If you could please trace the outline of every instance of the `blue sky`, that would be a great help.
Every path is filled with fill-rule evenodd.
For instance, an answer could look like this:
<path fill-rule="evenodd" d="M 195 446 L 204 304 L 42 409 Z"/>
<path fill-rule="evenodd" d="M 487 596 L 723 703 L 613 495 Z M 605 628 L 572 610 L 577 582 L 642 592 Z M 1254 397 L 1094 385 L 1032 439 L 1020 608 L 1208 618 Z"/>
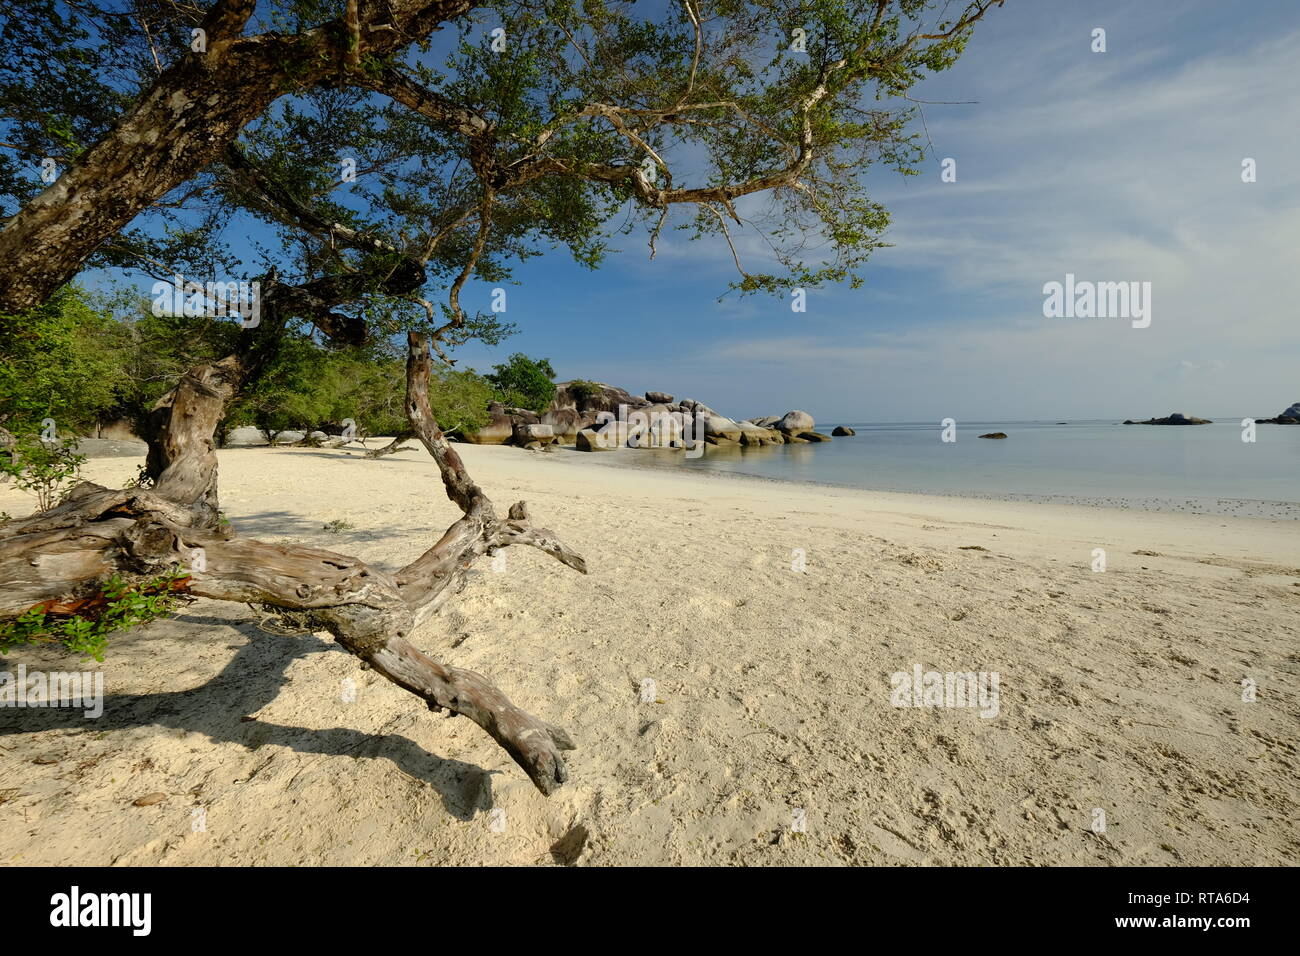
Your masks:
<path fill-rule="evenodd" d="M 975 102 L 922 107 L 934 153 L 922 176 L 906 179 L 883 168 L 867 174 L 871 194 L 892 210 L 891 247 L 874 255 L 864 288 L 810 290 L 806 314 L 770 297 L 717 300 L 736 273 L 725 244 L 691 243 L 667 234 L 653 262 L 642 238 L 627 237 L 598 273 L 580 269 L 558 252 L 522 265 L 508 291 L 508 318 L 522 330 L 498 348 L 466 347 L 457 356 L 481 369 L 515 351 L 550 358 L 561 378 L 579 377 L 696 398 L 738 418 L 802 408 L 821 420 L 890 421 L 1143 417 L 1178 410 L 1206 416 L 1274 414 L 1300 398 L 1300 188 L 1300 3 L 1168 0 L 1158 3 L 1010 0 L 980 25 L 959 64 L 914 91 L 921 100 Z M 1086 280 L 1152 282 L 1152 325 L 1137 330 L 1125 319 L 1047 319 L 1042 314 L 1043 285 L 1069 273 Z M 468 309 L 488 309 L 490 287 L 471 284 L 462 299 Z M 736 243 L 756 261 L 763 252 L 758 238 L 741 233 Z M 956 159 L 957 182 L 940 182 L 940 159 Z M 1258 182 L 1242 183 L 1241 162 L 1256 159 Z M 1106 53 L 1092 52 L 1092 30 L 1106 29 Z"/>

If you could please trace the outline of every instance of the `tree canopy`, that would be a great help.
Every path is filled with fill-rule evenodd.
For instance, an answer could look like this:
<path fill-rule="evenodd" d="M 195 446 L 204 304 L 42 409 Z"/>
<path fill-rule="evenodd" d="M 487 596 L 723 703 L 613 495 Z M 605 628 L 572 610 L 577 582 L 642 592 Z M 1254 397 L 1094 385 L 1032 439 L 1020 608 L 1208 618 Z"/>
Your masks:
<path fill-rule="evenodd" d="M 294 287 L 278 301 L 315 334 L 347 338 L 417 327 L 431 331 L 435 350 L 478 337 L 495 343 L 510 329 L 496 313 L 467 315 L 459 300 L 466 281 L 507 282 L 512 265 L 555 247 L 594 268 L 619 234 L 636 232 L 652 245 L 666 227 L 728 243 L 742 229 L 761 233 L 773 251 L 763 262 L 736 260 L 738 289 L 776 291 L 828 281 L 856 281 L 889 220 L 866 190 L 866 175 L 876 165 L 913 173 L 921 156 L 905 95 L 922 75 L 951 66 L 991 0 L 956 5 L 922 0 L 689 0 L 661 5 L 604 0 L 495 5 L 407 0 L 222 0 L 207 10 L 163 0 L 20 0 L 6 9 L 0 53 L 0 203 L 11 218 L 0 234 L 0 309 L 32 306 L 67 277 L 64 247 L 81 249 L 73 270 L 87 263 L 202 280 L 264 275 Z M 275 230 L 277 241 L 261 243 L 254 257 L 235 247 L 226 225 L 251 216 Z M 159 98 L 186 104 L 183 115 L 160 112 Z M 51 187 L 38 174 L 50 165 L 62 175 Z"/>

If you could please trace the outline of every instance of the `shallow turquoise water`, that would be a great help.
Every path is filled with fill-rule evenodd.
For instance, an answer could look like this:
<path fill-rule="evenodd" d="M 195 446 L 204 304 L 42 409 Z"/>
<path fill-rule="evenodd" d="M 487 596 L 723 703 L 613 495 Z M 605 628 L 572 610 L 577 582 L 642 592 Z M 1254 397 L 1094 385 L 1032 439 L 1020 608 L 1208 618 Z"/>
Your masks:
<path fill-rule="evenodd" d="M 1053 422 L 958 422 L 957 442 L 943 443 L 940 423 L 866 423 L 819 421 L 816 430 L 827 434 L 838 423 L 853 427 L 858 434 L 824 443 L 760 448 L 709 448 L 703 458 L 687 459 L 681 452 L 631 449 L 618 453 L 620 463 L 850 486 L 878 490 L 1018 499 L 1043 499 L 1154 510 L 1300 518 L 1300 426 L 1258 425 L 1254 444 L 1242 442 L 1241 415 L 1198 426 L 1123 426 L 1113 421 Z M 1007 440 L 978 439 L 978 434 L 1006 431 Z"/>

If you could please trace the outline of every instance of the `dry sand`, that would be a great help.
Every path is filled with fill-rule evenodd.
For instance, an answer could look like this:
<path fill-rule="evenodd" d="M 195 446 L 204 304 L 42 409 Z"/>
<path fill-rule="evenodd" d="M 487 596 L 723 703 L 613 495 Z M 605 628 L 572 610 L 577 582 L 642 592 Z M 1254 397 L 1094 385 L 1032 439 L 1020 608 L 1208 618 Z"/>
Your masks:
<path fill-rule="evenodd" d="M 105 664 L 106 714 L 93 722 L 67 710 L 0 710 L 0 861 L 9 864 L 983 864 L 1294 865 L 1300 861 L 1300 805 L 1296 745 L 1300 716 L 1300 523 L 887 494 L 636 469 L 579 452 L 460 446 L 474 477 L 503 509 L 517 498 L 586 556 L 593 572 L 584 578 L 530 548 L 509 548 L 500 573 L 485 560 L 462 596 L 414 637 L 422 649 L 447 662 L 484 671 L 523 707 L 569 729 L 581 748 L 570 755 L 572 782 L 548 800 L 477 726 L 431 714 L 415 699 L 357 666 L 324 635 L 277 636 L 260 630 L 246 607 L 205 601 L 113 642 Z M 243 534 L 330 547 L 393 570 L 418 554 L 457 516 L 423 450 L 372 463 L 339 451 L 243 449 L 222 452 L 223 506 Z M 891 673 L 922 670 L 998 672 L 1000 711 L 891 707 Z M 136 473 L 135 459 L 92 460 L 87 476 L 117 486 Z M 23 649 L 6 663 L 50 670 L 81 667 L 73 658 Z M 4 488 L 0 510 L 25 514 L 30 501 Z M 1092 571 L 1094 547 L 1107 550 L 1106 572 Z M 356 526 L 338 535 L 321 531 L 334 518 Z M 1258 700 L 1243 702 L 1242 678 L 1256 682 Z M 168 795 L 150 807 L 132 803 L 153 791 Z M 356 681 L 356 701 L 344 702 L 344 679 Z M 654 701 L 642 702 L 643 679 L 653 679 Z M 806 571 L 791 570 L 797 548 L 806 554 Z M 1105 811 L 1105 832 L 1094 832 L 1095 807 Z"/>

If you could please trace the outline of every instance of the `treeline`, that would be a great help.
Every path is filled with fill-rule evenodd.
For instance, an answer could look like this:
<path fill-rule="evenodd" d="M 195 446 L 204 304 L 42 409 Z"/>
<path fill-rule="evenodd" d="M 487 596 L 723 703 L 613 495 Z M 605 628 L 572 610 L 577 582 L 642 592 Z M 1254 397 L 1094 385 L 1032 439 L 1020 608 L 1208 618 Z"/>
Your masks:
<path fill-rule="evenodd" d="M 60 290 L 43 305 L 16 315 L 0 314 L 0 426 L 15 434 L 37 434 L 52 419 L 59 435 L 94 436 L 105 426 L 124 424 L 139 434 L 149 410 L 191 367 L 218 360 L 232 352 L 240 326 L 227 319 L 152 314 L 148 300 L 97 296 L 71 285 Z M 235 427 L 254 426 L 271 442 L 283 431 L 338 430 L 339 424 L 351 418 L 359 435 L 392 435 L 405 429 L 405 364 L 403 350 L 390 340 L 352 348 L 332 348 L 301 332 L 286 332 L 275 357 L 257 381 L 231 404 L 217 434 L 223 441 Z M 540 411 L 555 393 L 553 369 L 546 359 L 532 360 L 518 352 L 486 374 L 447 367 L 438 369 L 430 386 L 431 405 L 444 430 L 477 428 L 488 421 L 487 406 L 492 400 Z"/>

